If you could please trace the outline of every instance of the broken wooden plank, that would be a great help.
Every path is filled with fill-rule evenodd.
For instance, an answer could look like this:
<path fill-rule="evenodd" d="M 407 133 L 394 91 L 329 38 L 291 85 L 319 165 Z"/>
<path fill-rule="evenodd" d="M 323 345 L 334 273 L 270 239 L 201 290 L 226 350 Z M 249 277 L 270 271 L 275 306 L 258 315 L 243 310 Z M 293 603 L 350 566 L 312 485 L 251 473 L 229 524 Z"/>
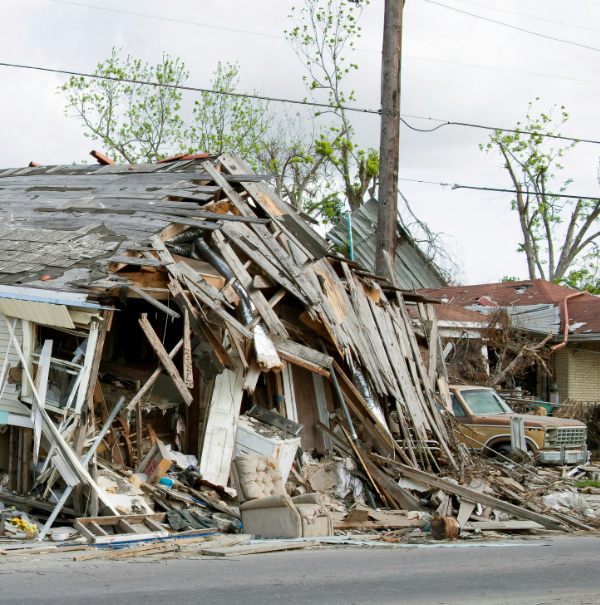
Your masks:
<path fill-rule="evenodd" d="M 316 542 L 307 543 L 297 542 L 278 542 L 274 541 L 266 544 L 261 543 L 255 544 L 233 546 L 217 548 L 201 549 L 200 554 L 208 556 L 225 557 L 240 555 L 257 554 L 287 550 L 292 550 L 305 548 L 319 543 Z"/>
<path fill-rule="evenodd" d="M 562 529 L 561 523 L 549 517 L 506 502 L 484 493 L 479 493 L 473 490 L 449 482 L 429 474 L 377 455 L 372 455 L 377 461 L 388 463 L 392 465 L 402 474 L 410 478 L 415 479 L 433 487 L 436 487 L 449 493 L 457 495 L 461 497 L 508 513 L 515 516 L 522 517 L 529 520 L 537 522 L 551 529 Z"/>
<path fill-rule="evenodd" d="M 218 373 L 222 372 L 224 368 L 235 369 L 236 365 L 223 345 L 220 340 L 213 332 L 208 323 L 201 315 L 191 304 L 177 279 L 172 279 L 168 286 L 176 301 L 182 311 L 187 311 L 190 322 L 190 327 L 197 337 L 202 341 L 208 341 L 211 347 L 210 355 L 213 363 Z"/>
<path fill-rule="evenodd" d="M 539 530 L 544 529 L 544 526 L 533 521 L 514 521 L 509 521 L 504 522 L 486 521 L 472 521 L 461 527 L 461 532 L 466 531 L 473 531 L 477 529 L 483 531 L 518 531 L 538 529 Z"/>
<path fill-rule="evenodd" d="M 137 287 L 128 284 L 128 289 L 137 294 L 141 298 L 145 300 L 163 312 L 170 316 L 174 318 L 179 318 L 180 314 L 161 303 L 153 297 L 148 294 L 143 290 Z"/>
<path fill-rule="evenodd" d="M 185 383 L 188 389 L 192 389 L 194 384 L 193 377 L 191 342 L 190 313 L 186 308 L 184 314 L 184 332 L 183 339 L 184 343 L 183 358 L 184 377 Z"/>
<path fill-rule="evenodd" d="M 271 339 L 280 357 L 285 360 L 305 368 L 312 372 L 320 374 L 326 377 L 330 376 L 329 369 L 333 361 L 332 357 L 323 354 L 310 348 L 283 337 L 272 335 Z"/>
<path fill-rule="evenodd" d="M 193 399 L 192 395 L 186 386 L 173 362 L 148 320 L 146 314 L 142 314 L 139 323 L 141 327 L 157 355 L 161 363 L 171 378 L 177 389 L 179 391 L 187 405 L 191 405 Z"/>
<path fill-rule="evenodd" d="M 127 406 L 126 410 L 132 410 L 137 405 L 138 401 L 142 400 L 144 396 L 149 390 L 163 370 L 164 369 L 161 364 L 153 373 Z M 174 348 L 168 355 L 170 359 L 173 359 L 183 345 L 183 338 Z"/>
<path fill-rule="evenodd" d="M 476 502 L 469 500 L 465 498 L 461 498 L 461 502 L 457 518 L 460 527 L 462 528 L 468 520 L 476 506 Z M 478 493 L 482 493 L 487 485 L 487 483 L 484 479 L 476 477 L 469 483 L 469 489 L 473 490 Z"/>
<path fill-rule="evenodd" d="M 136 266 L 157 267 L 163 267 L 169 264 L 169 262 L 158 259 L 152 259 L 142 258 L 130 256 L 113 256 L 106 259 L 102 259 L 103 263 L 105 261 L 112 263 L 116 263 L 119 264 Z"/>
<path fill-rule="evenodd" d="M 278 317 L 268 303 L 262 292 L 252 287 L 252 278 L 247 272 L 243 265 L 231 248 L 226 242 L 222 234 L 218 232 L 213 232 L 212 237 L 214 242 L 234 274 L 256 307 L 263 320 L 271 332 L 284 336 L 288 336 L 287 332 Z"/>

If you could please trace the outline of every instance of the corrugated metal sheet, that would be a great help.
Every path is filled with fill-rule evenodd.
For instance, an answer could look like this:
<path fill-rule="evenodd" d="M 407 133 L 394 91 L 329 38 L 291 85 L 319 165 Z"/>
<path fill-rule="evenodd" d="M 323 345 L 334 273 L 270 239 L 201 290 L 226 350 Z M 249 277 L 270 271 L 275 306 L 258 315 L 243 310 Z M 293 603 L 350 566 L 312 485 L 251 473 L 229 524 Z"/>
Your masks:
<path fill-rule="evenodd" d="M 560 310 L 558 306 L 553 304 L 538 304 L 536 305 L 510 306 L 504 307 L 511 317 L 513 325 L 520 328 L 548 334 L 553 331 L 555 335 L 560 332 Z M 468 309 L 482 313 L 490 314 L 495 312 L 500 307 L 476 306 L 465 307 Z"/>
<path fill-rule="evenodd" d="M 412 243 L 410 237 L 398 223 L 398 229 L 405 237 L 400 240 L 396 252 L 396 272 L 400 287 L 405 289 L 439 287 L 446 284 L 419 248 Z M 375 269 L 376 234 L 378 213 L 376 200 L 371 199 L 352 213 L 352 228 L 355 260 L 371 271 Z M 327 238 L 340 246 L 347 246 L 348 238 L 348 230 L 347 221 L 343 220 L 331 229 L 327 234 Z"/>

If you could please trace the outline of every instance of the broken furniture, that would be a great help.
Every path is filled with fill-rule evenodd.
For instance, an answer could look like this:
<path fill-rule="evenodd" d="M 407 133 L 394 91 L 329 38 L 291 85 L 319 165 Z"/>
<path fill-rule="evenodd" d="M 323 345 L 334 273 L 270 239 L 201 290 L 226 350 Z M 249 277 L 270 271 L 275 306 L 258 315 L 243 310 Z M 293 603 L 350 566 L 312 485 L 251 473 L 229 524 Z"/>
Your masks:
<path fill-rule="evenodd" d="M 161 441 L 157 440 L 135 471 L 135 474 L 145 474 L 148 478 L 146 483 L 153 486 L 157 485 L 172 465 L 174 461 Z"/>
<path fill-rule="evenodd" d="M 166 514 L 152 514 L 144 515 L 113 516 L 77 519 L 72 525 L 90 542 L 100 544 L 107 544 L 115 542 L 128 542 L 169 536 L 169 532 L 160 524 L 165 520 Z M 110 527 L 110 533 L 106 530 Z"/>
<path fill-rule="evenodd" d="M 242 415 L 238 421 L 235 443 L 235 457 L 250 454 L 275 457 L 281 470 L 283 484 L 287 481 L 295 456 L 301 441 L 299 437 L 285 438 L 279 437 L 274 430 L 269 431 L 270 427 Z"/>
<path fill-rule="evenodd" d="M 305 494 L 292 498 L 286 492 L 280 468 L 276 460 L 272 457 L 252 455 L 235 457 L 232 464 L 232 472 L 238 495 L 244 533 L 260 536 L 264 539 L 332 536 L 333 532 L 333 524 L 330 514 L 324 506 L 318 494 Z"/>

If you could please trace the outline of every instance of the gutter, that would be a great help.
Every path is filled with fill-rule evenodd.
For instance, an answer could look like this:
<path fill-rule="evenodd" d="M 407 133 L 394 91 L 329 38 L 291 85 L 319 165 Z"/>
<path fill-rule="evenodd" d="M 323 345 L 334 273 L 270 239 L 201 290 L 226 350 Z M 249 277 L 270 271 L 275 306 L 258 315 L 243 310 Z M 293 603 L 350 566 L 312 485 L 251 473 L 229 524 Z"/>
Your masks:
<path fill-rule="evenodd" d="M 568 324 L 568 311 L 567 300 L 583 294 L 588 293 L 587 289 L 586 291 L 581 292 L 577 292 L 566 296 L 560 304 L 560 311 L 561 309 L 563 327 L 564 337 L 563 342 L 553 347 L 552 346 L 551 354 L 564 347 L 567 345 L 569 325 Z"/>

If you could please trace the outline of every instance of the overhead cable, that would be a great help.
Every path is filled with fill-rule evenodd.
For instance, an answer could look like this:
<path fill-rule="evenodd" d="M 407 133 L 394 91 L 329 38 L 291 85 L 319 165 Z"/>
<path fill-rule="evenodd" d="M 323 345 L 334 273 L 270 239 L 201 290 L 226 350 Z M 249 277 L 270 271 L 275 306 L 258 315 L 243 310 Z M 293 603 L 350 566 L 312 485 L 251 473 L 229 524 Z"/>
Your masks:
<path fill-rule="evenodd" d="M 49 0 L 52 2 L 97 10 L 134 16 L 180 24 L 245 34 L 286 41 L 285 36 L 249 30 L 237 29 L 173 18 L 105 7 L 94 5 L 83 4 L 69 0 Z M 579 82 L 600 84 L 600 81 L 537 73 L 490 66 L 481 65 L 423 57 L 407 54 L 403 54 L 403 59 L 412 59 L 449 64 L 482 69 L 488 69 L 492 70 L 546 78 L 560 79 Z M 382 50 L 374 50 L 356 47 L 351 50 L 368 53 L 381 55 Z M 481 5 L 475 5 L 484 8 L 492 8 Z M 600 31 L 587 28 L 582 28 L 592 31 Z M 521 13 L 510 13 L 519 15 Z"/>
<path fill-rule="evenodd" d="M 98 75 L 57 69 L 0 62 L 0 67 L 7 67 L 39 71 L 118 82 L 124 82 L 133 84 L 213 94 L 295 104 L 313 107 L 320 107 L 330 110 L 341 109 L 348 111 L 370 114 L 381 115 L 381 110 L 368 109 L 345 106 L 338 106 L 307 101 L 303 101 L 258 95 L 223 91 L 171 84 Z M 444 126 L 452 125 L 497 131 L 509 132 L 521 134 L 528 136 L 539 136 L 577 142 L 583 142 L 595 144 L 600 144 L 600 141 L 573 138 L 556 135 L 486 126 L 474 124 L 440 120 L 419 116 L 409 115 L 405 117 L 428 120 L 440 121 L 444 122 L 433 129 L 419 129 L 410 125 L 401 117 L 402 122 L 408 127 L 418 132 L 433 132 Z"/>
<path fill-rule="evenodd" d="M 500 25 L 539 37 L 548 39 L 559 42 L 576 46 L 582 48 L 600 52 L 600 48 L 593 47 L 575 42 L 543 34 L 493 19 L 492 19 L 463 10 L 443 4 L 434 0 L 423 0 L 426 2 L 457 12 Z"/>
<path fill-rule="evenodd" d="M 518 194 L 518 193 L 525 194 L 528 192 L 520 192 L 516 190 L 508 189 L 484 187 L 472 186 L 439 182 L 435 182 L 416 179 L 405 178 L 399 177 L 399 180 L 403 181 L 414 182 L 425 184 L 436 185 L 444 187 L 450 187 L 454 190 L 459 189 L 464 189 L 507 193 Z M 587 196 L 581 196 L 564 194 L 546 193 L 544 197 L 551 198 L 564 198 L 584 200 L 600 201 L 600 196 L 593 197 Z"/>
<path fill-rule="evenodd" d="M 56 69 L 0 62 L 0 66 L 63 74 L 67 75 L 118 82 L 122 82 L 140 85 L 144 85 L 162 88 L 166 88 L 214 94 L 225 96 L 239 97 L 270 101 L 280 102 L 310 106 L 326 108 L 330 110 L 335 109 L 342 109 L 350 111 L 380 115 L 381 111 L 377 110 L 365 109 L 346 106 L 335 106 L 329 104 L 270 97 L 262 95 L 239 93 L 193 87 L 188 86 L 121 78 Z"/>
<path fill-rule="evenodd" d="M 579 25 L 576 25 L 535 16 L 508 10 L 480 4 L 463 0 L 453 0 L 456 2 L 495 11 L 541 21 L 573 28 L 600 33 L 600 30 Z"/>
<path fill-rule="evenodd" d="M 583 142 L 595 144 L 600 144 L 600 141 L 580 139 L 576 139 L 559 135 L 550 134 L 535 132 L 530 132 L 522 130 L 518 130 L 486 126 L 468 123 L 445 121 L 441 124 L 431 129 L 420 129 L 410 125 L 406 120 L 401 117 L 400 119 L 409 129 L 419 132 L 426 133 L 433 132 L 445 126 L 453 125 L 481 129 L 519 134 L 530 136 L 537 136 L 576 142 Z M 421 119 L 429 119 L 435 121 L 443 121 L 429 118 L 425 118 L 418 116 L 406 116 Z"/>

